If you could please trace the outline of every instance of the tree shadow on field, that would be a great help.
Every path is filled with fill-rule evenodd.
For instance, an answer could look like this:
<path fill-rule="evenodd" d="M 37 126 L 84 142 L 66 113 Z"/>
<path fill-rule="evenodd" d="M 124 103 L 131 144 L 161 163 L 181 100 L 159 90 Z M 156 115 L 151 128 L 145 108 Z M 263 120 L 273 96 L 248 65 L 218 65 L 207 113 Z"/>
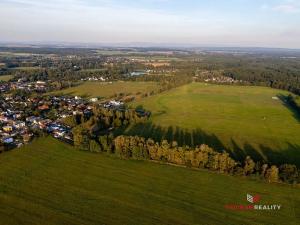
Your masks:
<path fill-rule="evenodd" d="M 295 164 L 299 169 L 300 167 L 300 145 L 293 144 L 289 143 L 287 143 L 287 145 L 288 147 L 284 149 L 280 149 L 280 151 L 277 150 L 277 151 L 266 146 L 262 145 L 260 145 L 261 152 L 264 154 L 267 160 L 277 165 L 288 163 L 291 164 Z"/>
<path fill-rule="evenodd" d="M 278 165 L 286 163 L 294 164 L 300 167 L 300 146 L 287 143 L 288 148 L 276 150 L 260 144 L 258 148 L 246 142 L 241 147 L 235 140 L 231 139 L 230 147 L 226 147 L 218 137 L 214 134 L 210 134 L 206 132 L 199 128 L 192 130 L 183 129 L 179 127 L 163 127 L 149 122 L 147 123 L 141 123 L 133 125 L 124 130 L 120 131 L 119 135 L 121 134 L 133 136 L 137 135 L 146 138 L 150 138 L 157 142 L 161 142 L 163 140 L 168 140 L 168 142 L 176 141 L 179 146 L 185 146 L 187 145 L 193 147 L 198 146 L 196 145 L 206 144 L 211 147 L 215 150 L 221 152 L 225 150 L 227 152 L 231 155 L 231 157 L 238 161 L 243 162 L 246 156 L 249 156 L 256 161 L 262 161 L 267 162 Z"/>
<path fill-rule="evenodd" d="M 284 106 L 288 109 L 293 113 L 293 117 L 299 122 L 300 122 L 300 112 L 289 104 L 287 100 L 287 96 L 283 95 L 284 94 L 280 94 L 276 96 L 281 100 L 283 106 Z"/>
<path fill-rule="evenodd" d="M 169 142 L 176 141 L 179 146 L 183 146 L 187 145 L 193 147 L 201 144 L 205 144 L 209 145 L 219 151 L 225 150 L 225 147 L 219 139 L 213 134 L 209 134 L 205 132 L 201 129 L 196 129 L 191 131 L 189 130 L 170 126 L 166 128 L 149 122 L 144 124 L 140 123 L 130 127 L 123 133 L 126 135 L 130 135 L 135 136 L 133 135 L 141 136 L 147 138 L 152 138 L 154 141 L 159 142 L 163 140 L 168 140 Z"/>
<path fill-rule="evenodd" d="M 247 141 L 241 148 L 232 138 L 231 140 L 231 147 L 232 145 L 231 153 L 233 156 L 233 158 L 240 160 L 238 161 L 243 161 L 247 155 L 248 156 L 249 156 L 256 161 L 264 161 L 265 159 L 264 155 L 263 155 L 254 147 L 249 143 Z"/>

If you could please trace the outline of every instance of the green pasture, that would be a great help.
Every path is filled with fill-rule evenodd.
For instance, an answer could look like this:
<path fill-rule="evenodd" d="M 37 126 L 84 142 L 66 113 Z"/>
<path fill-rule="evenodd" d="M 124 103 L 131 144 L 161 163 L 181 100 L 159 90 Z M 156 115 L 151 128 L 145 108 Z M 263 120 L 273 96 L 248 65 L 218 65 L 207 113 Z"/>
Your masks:
<path fill-rule="evenodd" d="M 0 76 L 0 81 L 8 81 L 13 78 L 13 75 L 4 75 Z"/>
<path fill-rule="evenodd" d="M 107 98 L 113 96 L 113 95 L 122 93 L 125 94 L 135 94 L 138 92 L 145 93 L 150 92 L 153 90 L 155 91 L 159 89 L 159 85 L 157 83 L 153 82 L 124 82 L 120 81 L 111 83 L 107 82 L 87 81 L 88 82 L 84 82 L 77 86 L 62 90 L 63 91 L 53 92 L 56 94 L 69 94 L 82 96 L 95 97 L 100 97 Z"/>
<path fill-rule="evenodd" d="M 150 123 L 145 126 L 134 126 L 127 130 L 127 134 L 136 134 L 154 138 L 157 140 L 164 138 L 171 140 L 176 140 L 182 145 L 194 145 L 206 143 L 218 150 L 225 149 L 231 151 L 234 156 L 241 159 L 250 154 L 254 159 L 262 159 L 276 163 L 281 163 L 288 162 L 300 165 L 300 124 L 299 115 L 285 104 L 283 97 L 289 94 L 288 92 L 264 87 L 244 86 L 215 85 L 199 83 L 192 83 L 161 94 L 157 95 L 134 102 L 133 106 L 142 106 L 152 112 L 152 118 Z"/>
<path fill-rule="evenodd" d="M 212 224 L 216 225 L 221 224 L 241 225 L 284 224 L 295 225 L 300 223 L 300 192 L 299 188 L 286 185 L 262 183 L 262 182 L 203 171 L 177 167 L 142 161 L 121 160 L 110 156 L 79 151 L 68 145 L 48 137 L 39 139 L 28 145 L 19 149 L 0 154 L 0 224 L 6 225 L 35 224 L 52 225 L 63 224 L 71 225 L 80 224 L 133 225 L 156 224 L 173 225 Z M 258 193 L 261 197 L 260 204 L 280 204 L 282 208 L 278 211 L 236 211 L 225 209 L 223 205 L 232 204 L 239 204 L 248 205 L 246 198 L 247 193 L 254 195 Z"/>

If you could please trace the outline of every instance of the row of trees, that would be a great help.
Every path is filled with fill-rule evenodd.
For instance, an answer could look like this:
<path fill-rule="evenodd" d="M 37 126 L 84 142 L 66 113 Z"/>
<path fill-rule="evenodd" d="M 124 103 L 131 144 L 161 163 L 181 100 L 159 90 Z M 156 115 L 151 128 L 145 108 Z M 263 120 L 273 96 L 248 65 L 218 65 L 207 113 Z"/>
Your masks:
<path fill-rule="evenodd" d="M 193 80 L 193 76 L 189 74 L 184 73 L 184 70 L 182 73 L 178 74 L 174 74 L 169 76 L 165 75 L 147 75 L 135 77 L 132 77 L 131 80 L 138 81 L 143 81 L 158 82 L 160 87 L 158 91 L 156 92 L 158 93 L 187 84 L 192 82 Z M 156 93 L 152 93 L 151 95 L 154 94 Z"/>
<path fill-rule="evenodd" d="M 190 167 L 207 169 L 223 173 L 239 175 L 251 176 L 255 175 L 267 180 L 269 182 L 276 182 L 281 181 L 291 183 L 295 183 L 300 182 L 299 172 L 295 165 L 285 164 L 278 167 L 275 165 L 269 165 L 265 163 L 257 162 L 255 163 L 248 155 L 243 163 L 238 162 L 231 158 L 227 152 L 218 152 L 206 145 L 201 145 L 194 148 L 186 147 L 188 148 L 178 147 L 177 142 L 168 143 L 168 141 L 164 140 L 160 143 L 155 142 L 151 139 L 147 139 L 135 136 L 119 136 L 114 139 L 114 153 L 118 156 L 126 159 L 130 158 L 137 159 L 141 159 L 161 161 L 179 165 L 184 165 Z"/>
<path fill-rule="evenodd" d="M 250 156 L 246 157 L 245 161 L 241 163 L 236 161 L 226 152 L 218 152 L 206 145 L 202 145 L 192 148 L 188 146 L 180 148 L 175 140 L 171 143 L 165 140 L 159 143 L 151 139 L 146 139 L 142 137 L 134 136 L 117 136 L 115 139 L 112 134 L 99 136 L 97 139 L 89 139 L 89 135 L 83 131 L 81 137 L 74 137 L 74 143 L 76 147 L 93 152 L 107 152 L 123 159 L 152 160 L 195 168 L 207 169 L 210 170 L 233 175 L 258 177 L 270 182 L 300 183 L 299 171 L 295 165 L 285 164 L 278 167 L 275 165 L 270 165 L 266 163 L 258 162 L 253 161 Z"/>

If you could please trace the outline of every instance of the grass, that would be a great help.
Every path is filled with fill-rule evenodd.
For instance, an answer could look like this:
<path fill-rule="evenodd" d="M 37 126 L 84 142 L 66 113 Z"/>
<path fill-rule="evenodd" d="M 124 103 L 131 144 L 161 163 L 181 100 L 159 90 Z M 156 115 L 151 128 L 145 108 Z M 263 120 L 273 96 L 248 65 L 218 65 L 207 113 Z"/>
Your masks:
<path fill-rule="evenodd" d="M 30 53 L 20 53 L 22 52 L 18 53 L 12 52 L 7 52 L 1 51 L 0 54 L 0 56 L 11 57 L 20 56 L 25 57 L 32 56 L 32 54 Z"/>
<path fill-rule="evenodd" d="M 118 81 L 120 82 L 113 82 L 112 84 L 104 82 L 85 82 L 80 85 L 63 90 L 58 92 L 54 92 L 54 93 L 59 94 L 69 94 L 82 96 L 95 97 L 102 97 L 106 98 L 115 95 L 113 94 L 121 93 L 130 94 L 128 93 L 134 94 L 138 92 L 144 93 L 149 92 L 153 90 L 157 90 L 160 86 L 156 83 L 152 82 L 124 82 Z"/>
<path fill-rule="evenodd" d="M 81 72 L 98 72 L 105 71 L 108 69 L 104 68 L 99 68 L 95 69 L 83 69 L 79 71 Z"/>
<path fill-rule="evenodd" d="M 150 97 L 134 103 L 136 105 L 141 105 L 152 112 L 152 124 L 144 127 L 132 128 L 127 132 L 130 134 L 144 134 L 144 136 L 164 137 L 170 140 L 174 139 L 180 142 L 180 144 L 192 144 L 206 143 L 214 147 L 218 150 L 227 149 L 231 151 L 237 158 L 243 158 L 247 155 L 251 155 L 256 159 L 262 159 L 276 163 L 290 162 L 300 165 L 300 129 L 299 116 L 285 105 L 280 99 L 272 99 L 272 97 L 289 94 L 284 91 L 263 87 L 212 85 L 200 83 L 193 83 L 164 93 Z"/>
<path fill-rule="evenodd" d="M 0 81 L 8 81 L 13 78 L 13 75 L 2 75 L 4 76 L 0 76 Z"/>
<path fill-rule="evenodd" d="M 286 185 L 273 185 L 257 181 L 207 172 L 141 161 L 121 160 L 104 155 L 78 151 L 63 143 L 49 137 L 34 141 L 33 143 L 18 150 L 14 150 L 0 155 L 0 224 L 10 225 L 29 224 L 110 224 L 119 225 L 128 224 L 132 225 L 155 224 L 168 224 L 172 225 L 181 224 L 252 224 L 300 224 L 300 189 Z M 224 208 L 224 204 L 248 204 L 245 198 L 247 193 L 254 194 L 260 194 L 262 198 L 260 204 L 282 204 L 282 211 L 231 211 Z"/>
<path fill-rule="evenodd" d="M 30 71 L 34 71 L 41 70 L 41 67 L 17 67 L 9 69 L 13 71 L 15 70 Z"/>
<path fill-rule="evenodd" d="M 295 99 L 295 101 L 298 106 L 299 108 L 300 106 L 300 97 L 298 95 Z"/>

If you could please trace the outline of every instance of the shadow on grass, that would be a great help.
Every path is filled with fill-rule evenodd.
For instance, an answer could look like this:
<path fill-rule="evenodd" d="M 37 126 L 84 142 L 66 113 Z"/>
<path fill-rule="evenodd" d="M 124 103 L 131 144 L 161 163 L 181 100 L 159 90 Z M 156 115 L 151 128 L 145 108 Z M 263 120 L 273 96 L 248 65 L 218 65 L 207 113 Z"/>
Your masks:
<path fill-rule="evenodd" d="M 300 121 L 300 109 L 293 106 L 289 103 L 288 98 L 288 97 L 282 94 L 280 94 L 276 96 L 281 100 L 281 101 L 285 107 L 289 109 L 293 114 L 293 116 L 299 123 Z"/>
<path fill-rule="evenodd" d="M 231 139 L 231 147 L 229 148 L 225 146 L 222 142 L 217 136 L 213 134 L 209 134 L 201 129 L 196 129 L 191 131 L 177 127 L 161 127 L 150 122 L 145 124 L 136 124 L 126 129 L 116 131 L 115 135 L 122 135 L 120 134 L 135 136 L 133 135 L 141 136 L 147 138 L 151 138 L 157 142 L 164 140 L 164 139 L 170 141 L 168 142 L 177 141 L 179 146 L 183 146 L 187 145 L 193 147 L 202 144 L 206 144 L 213 148 L 217 151 L 221 152 L 225 150 L 235 159 L 241 162 L 243 162 L 246 156 L 250 156 L 256 161 L 261 161 L 270 163 L 278 165 L 286 163 L 294 164 L 300 167 L 300 146 L 287 143 L 288 148 L 284 149 L 272 149 L 266 146 L 262 145 L 255 147 L 249 143 L 246 143 L 242 146 L 238 145 L 235 140 Z"/>
<path fill-rule="evenodd" d="M 169 141 L 169 142 L 173 141 L 177 141 L 179 146 L 188 145 L 194 147 L 200 144 L 209 144 L 214 148 L 223 150 L 225 147 L 219 139 L 213 134 L 208 134 L 201 129 L 196 129 L 192 131 L 186 129 L 182 129 L 178 127 L 172 127 L 170 126 L 166 128 L 150 123 L 144 124 L 137 124 L 128 128 L 128 129 L 124 131 L 124 134 L 129 135 L 135 135 L 142 136 L 146 138 L 151 138 L 158 142 L 164 139 Z"/>

